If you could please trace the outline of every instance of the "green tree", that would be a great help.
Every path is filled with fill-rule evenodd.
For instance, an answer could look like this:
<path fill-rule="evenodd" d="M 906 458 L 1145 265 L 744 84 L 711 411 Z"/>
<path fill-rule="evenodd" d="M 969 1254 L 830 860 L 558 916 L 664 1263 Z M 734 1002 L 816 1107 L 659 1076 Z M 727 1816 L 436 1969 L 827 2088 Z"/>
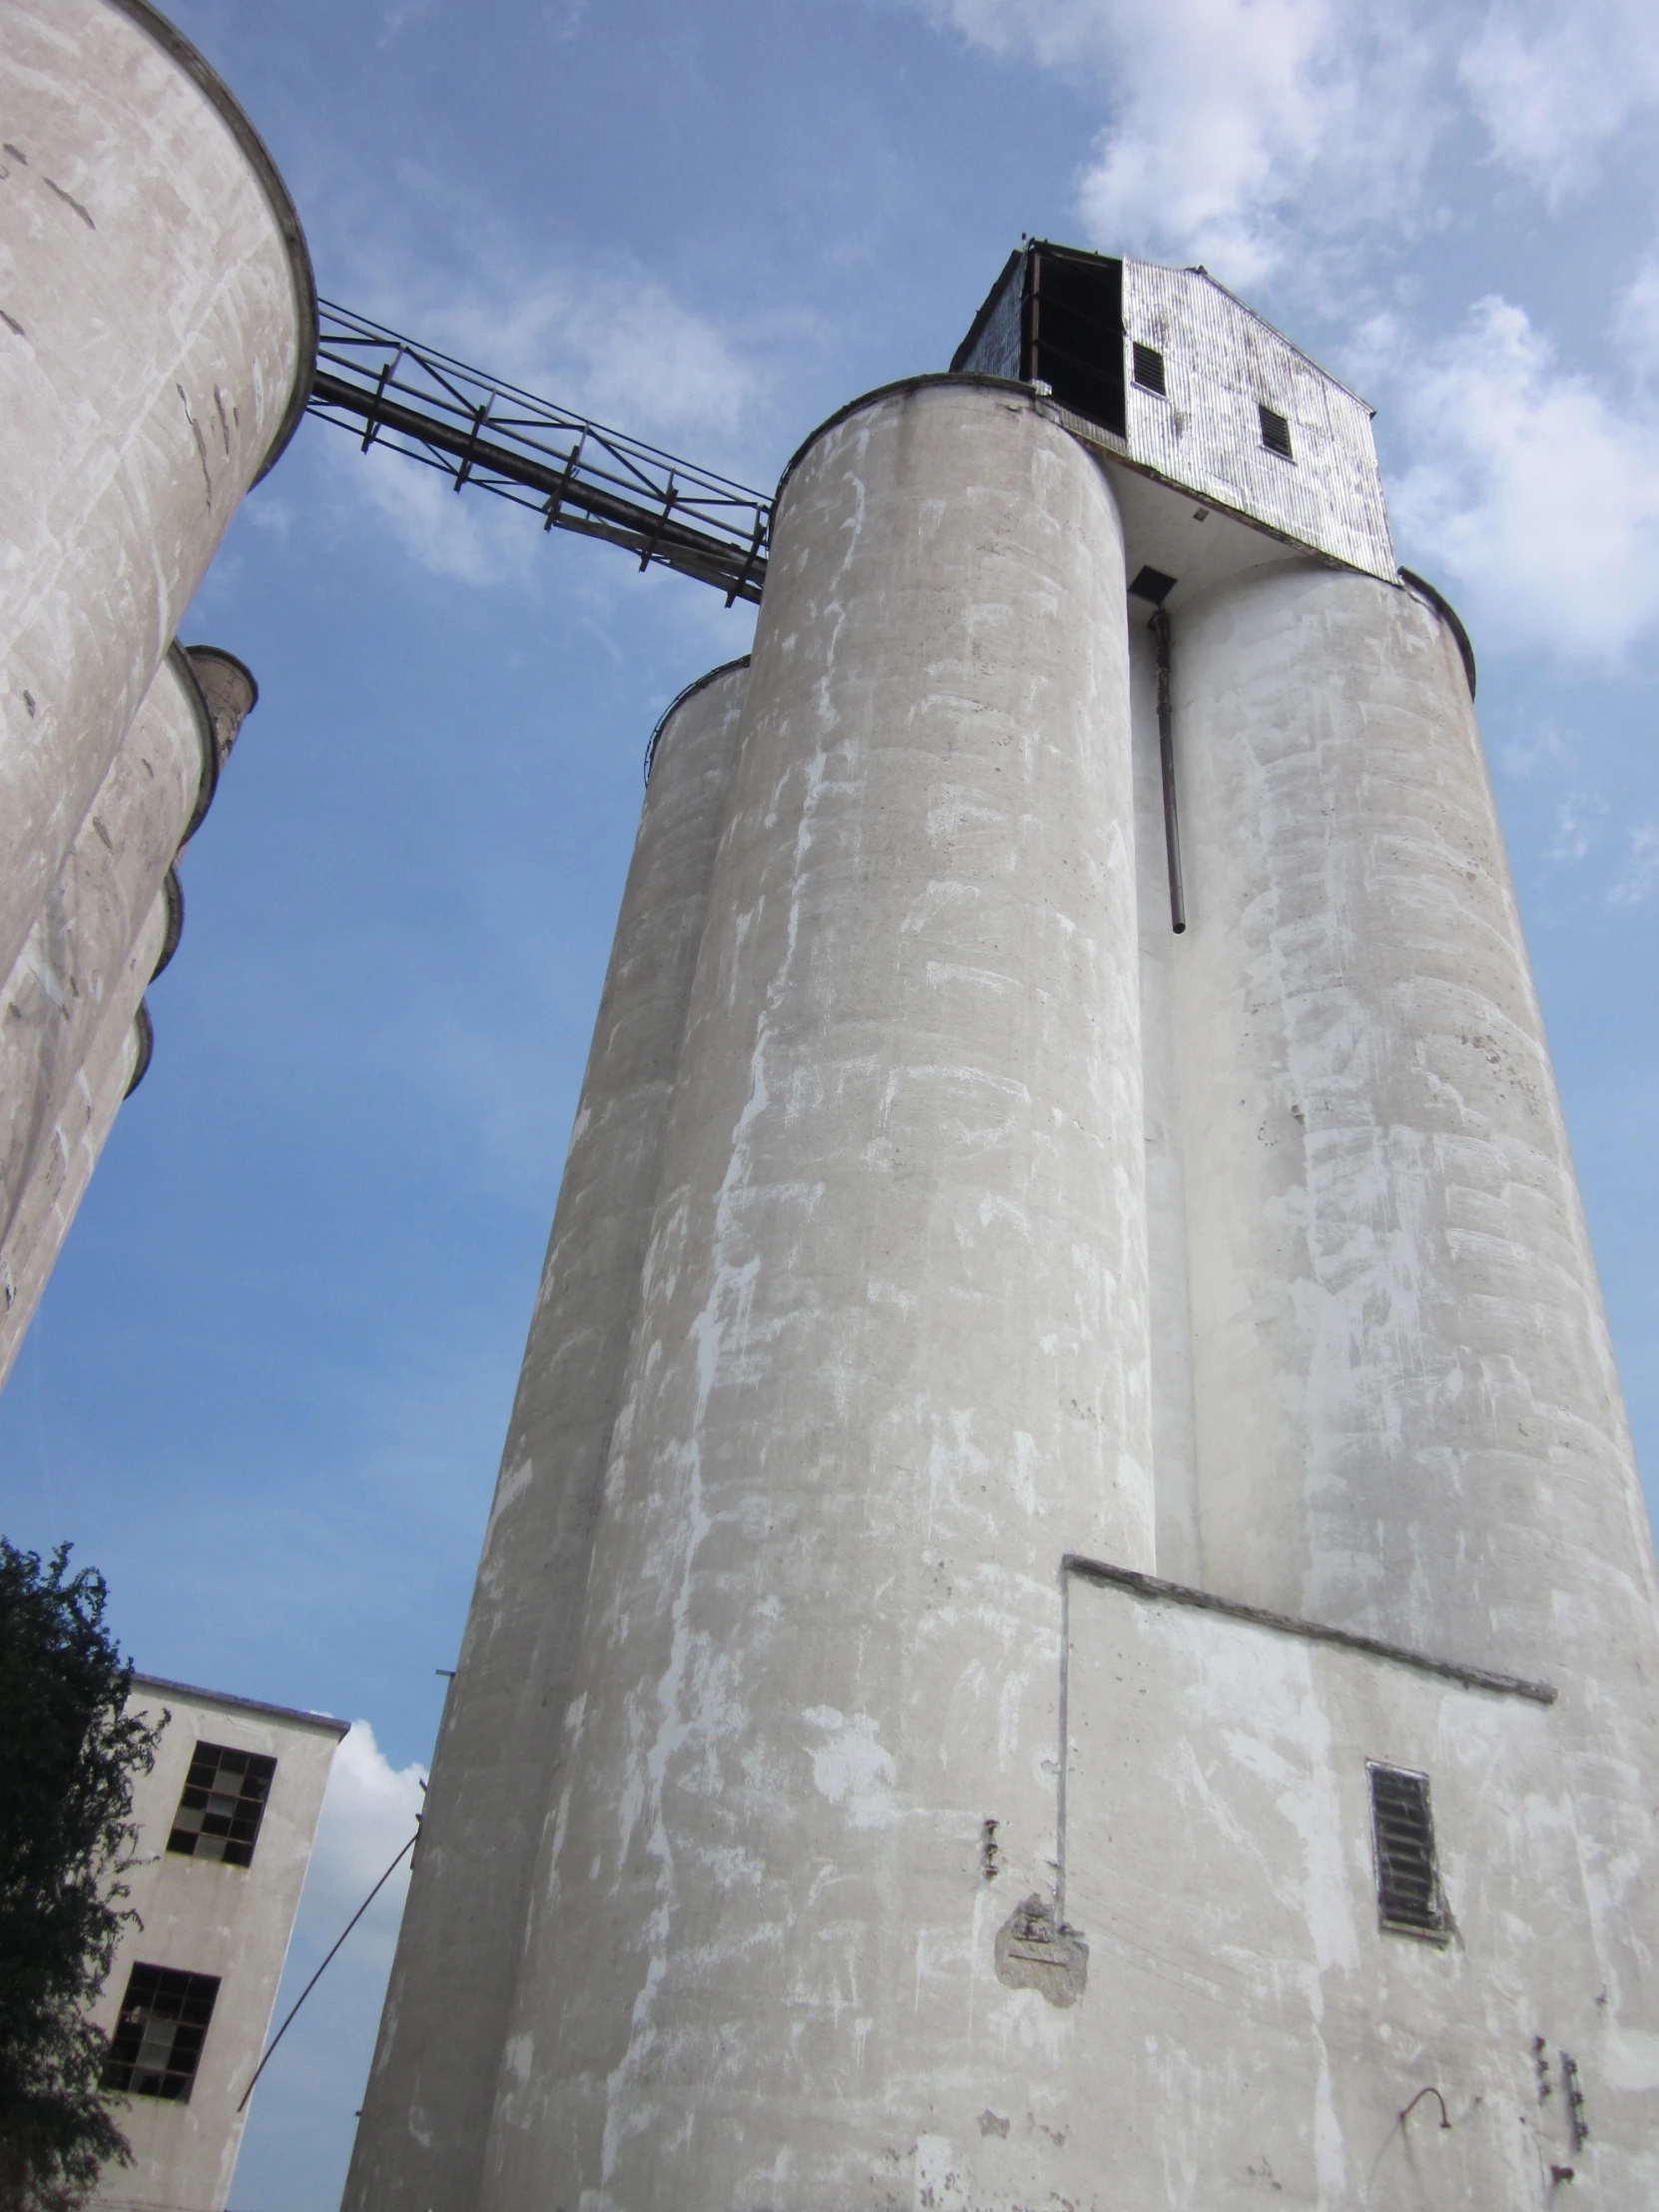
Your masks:
<path fill-rule="evenodd" d="M 106 2162 L 130 2163 L 130 2149 L 99 2094 L 108 2041 L 86 2016 L 108 1973 L 128 1911 L 121 1876 L 132 1861 L 131 1797 L 134 1777 L 151 1770 L 158 1733 L 125 1712 L 133 1674 L 104 1625 L 108 1589 L 96 1570 L 69 1571 L 69 1545 L 60 1546 L 47 1564 L 0 1538 L 0 2212 L 66 2212 L 84 2197 Z"/>

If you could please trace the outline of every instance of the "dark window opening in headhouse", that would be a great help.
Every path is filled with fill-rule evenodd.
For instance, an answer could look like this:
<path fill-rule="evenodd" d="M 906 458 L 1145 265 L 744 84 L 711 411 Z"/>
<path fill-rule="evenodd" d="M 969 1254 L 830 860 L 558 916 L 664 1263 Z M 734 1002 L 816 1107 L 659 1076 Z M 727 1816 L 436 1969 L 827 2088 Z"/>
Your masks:
<path fill-rule="evenodd" d="M 1023 373 L 1025 380 L 1046 382 L 1059 404 L 1123 437 L 1127 427 L 1123 342 L 1121 261 L 1035 243 L 1026 255 L 1022 308 Z"/>
<path fill-rule="evenodd" d="M 1161 395 L 1166 395 L 1165 367 L 1163 353 L 1136 340 L 1132 348 L 1134 381 L 1138 386 Z"/>
<path fill-rule="evenodd" d="M 220 1978 L 137 1962 L 133 1967 L 102 2079 L 106 2089 L 188 2102 L 220 1986 Z"/>
<path fill-rule="evenodd" d="M 167 1848 L 170 1852 L 249 1868 L 277 1762 L 272 1757 L 198 1741 Z"/>
<path fill-rule="evenodd" d="M 1368 1767 L 1381 1924 L 1383 1929 L 1444 1942 L 1448 1932 L 1436 1866 L 1427 1777 L 1374 1763 Z"/>
<path fill-rule="evenodd" d="M 1046 385 L 1058 404 L 1121 437 L 1127 434 L 1127 386 L 1122 260 L 1033 241 L 1011 256 L 951 359 L 951 372 L 994 376 Z"/>
<path fill-rule="evenodd" d="M 1285 416 L 1262 404 L 1259 408 L 1262 442 L 1267 449 L 1288 458 L 1294 458 L 1290 425 Z"/>

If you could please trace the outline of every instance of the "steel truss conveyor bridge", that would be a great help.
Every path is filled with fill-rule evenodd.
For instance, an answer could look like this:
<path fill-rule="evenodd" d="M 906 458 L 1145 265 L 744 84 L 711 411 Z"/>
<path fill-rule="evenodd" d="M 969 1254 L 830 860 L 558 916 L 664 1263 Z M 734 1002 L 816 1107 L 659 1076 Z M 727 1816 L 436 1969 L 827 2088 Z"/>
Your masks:
<path fill-rule="evenodd" d="M 468 483 L 541 514 L 546 530 L 556 527 L 614 543 L 638 555 L 640 568 L 659 563 L 723 591 L 728 605 L 739 599 L 759 603 L 765 578 L 772 512 L 772 497 L 701 469 L 482 373 L 339 306 L 319 301 L 319 346 L 308 411 L 358 433 L 362 448 L 382 442 L 443 473 L 458 491 Z"/>

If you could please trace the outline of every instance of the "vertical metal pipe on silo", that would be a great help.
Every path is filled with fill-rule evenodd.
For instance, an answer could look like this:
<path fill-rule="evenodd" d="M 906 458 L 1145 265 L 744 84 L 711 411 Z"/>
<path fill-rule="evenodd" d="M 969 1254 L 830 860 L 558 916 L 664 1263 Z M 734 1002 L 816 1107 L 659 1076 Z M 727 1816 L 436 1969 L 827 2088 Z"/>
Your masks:
<path fill-rule="evenodd" d="M 680 1071 L 628 1379 L 608 1467 L 562 1734 L 481 2206 L 866 2202 L 880 2143 L 910 2159 L 916 2112 L 994 2103 L 1028 2063 L 994 1964 L 996 1929 L 1025 1892 L 1055 1895 L 1062 1554 L 1073 1548 L 1147 1567 L 1153 1560 L 1132 792 L 1121 528 L 1096 462 L 1017 390 L 951 378 L 876 393 L 820 431 L 788 475 Z"/>
<path fill-rule="evenodd" d="M 1209 1584 L 1227 1595 L 1500 1669 L 1542 1672 L 1651 1641 L 1653 1564 L 1587 1235 L 1465 676 L 1455 639 L 1436 612 L 1403 589 L 1292 561 L 1220 585 L 1182 611 L 1175 669 L 1187 777 L 1185 833 L 1198 894 L 1178 973 L 1203 1551 Z"/>
<path fill-rule="evenodd" d="M 239 501 L 283 445 L 303 406 L 315 345 L 315 290 L 289 196 L 244 114 L 205 62 L 144 0 L 4 0 L 0 7 L 0 102 L 12 120 L 0 166 L 7 248 L 0 353 L 0 533 L 16 551 L 0 580 L 0 973 L 16 959 Z"/>
<path fill-rule="evenodd" d="M 475 2203 L 531 1897 L 534 1865 L 559 1783 L 559 1754 L 604 1467 L 619 1412 L 670 1108 L 748 674 L 745 661 L 717 670 L 676 701 L 653 738 L 650 777 L 463 1644 L 434 1758 L 416 1863 L 344 2202 L 349 2206 L 424 2208 Z"/>

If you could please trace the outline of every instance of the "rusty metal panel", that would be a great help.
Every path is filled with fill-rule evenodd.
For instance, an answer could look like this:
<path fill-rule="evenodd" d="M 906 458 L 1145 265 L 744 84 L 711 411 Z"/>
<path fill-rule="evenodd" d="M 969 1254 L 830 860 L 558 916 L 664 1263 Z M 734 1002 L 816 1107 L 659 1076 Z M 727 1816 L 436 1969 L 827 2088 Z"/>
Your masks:
<path fill-rule="evenodd" d="M 1179 486 L 1353 567 L 1392 581 L 1397 574 L 1367 405 L 1204 273 L 1124 261 L 1125 343 L 1153 347 L 1163 358 L 1165 393 L 1130 384 L 1125 457 Z M 1271 449 L 1265 440 L 1264 408 L 1288 423 L 1292 456 Z"/>

